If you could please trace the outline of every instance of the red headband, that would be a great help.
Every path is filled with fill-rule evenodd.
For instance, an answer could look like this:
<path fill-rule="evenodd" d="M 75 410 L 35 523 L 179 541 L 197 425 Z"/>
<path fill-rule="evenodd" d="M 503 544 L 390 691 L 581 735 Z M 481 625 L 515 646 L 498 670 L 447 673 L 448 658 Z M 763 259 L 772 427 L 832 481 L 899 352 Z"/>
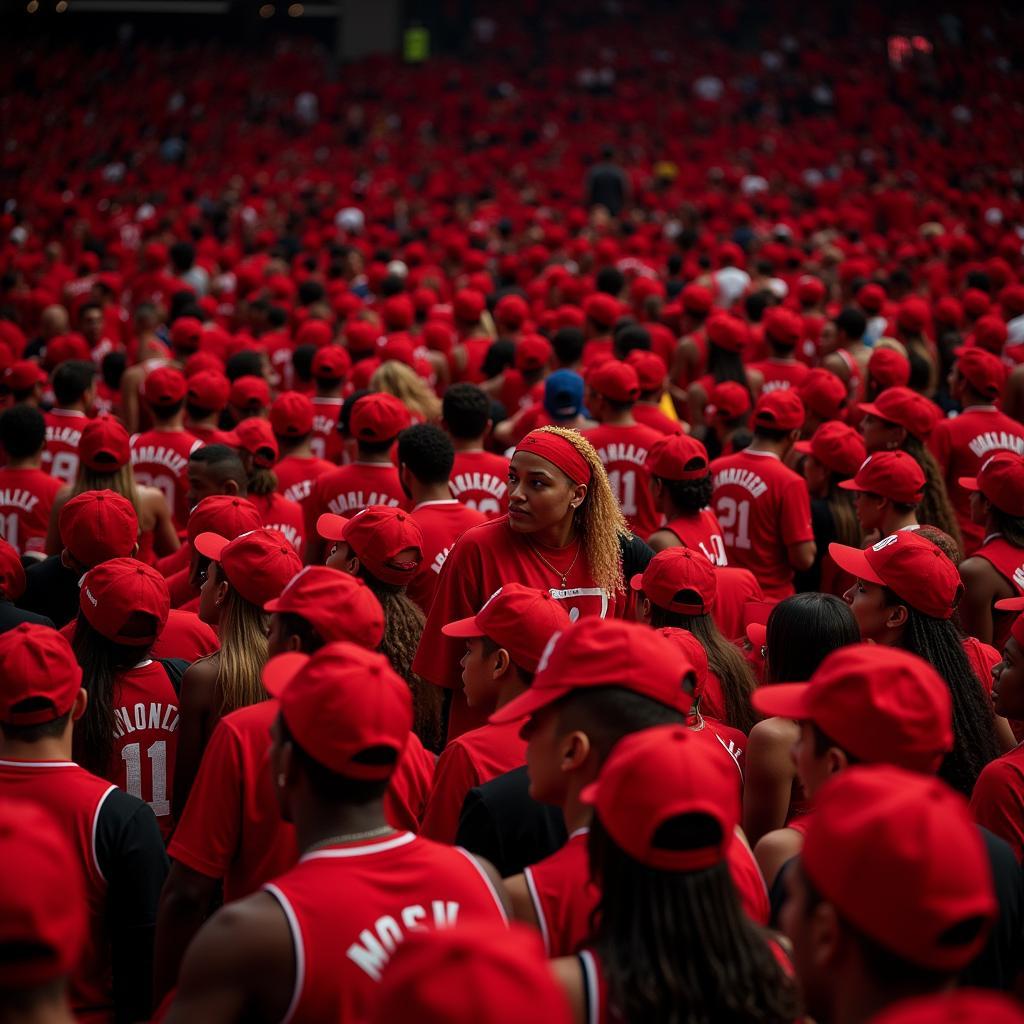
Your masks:
<path fill-rule="evenodd" d="M 557 434 L 539 429 L 533 431 L 521 440 L 516 450 L 536 455 L 550 462 L 558 468 L 575 483 L 589 484 L 592 474 L 590 465 L 587 461 L 569 441 Z"/>

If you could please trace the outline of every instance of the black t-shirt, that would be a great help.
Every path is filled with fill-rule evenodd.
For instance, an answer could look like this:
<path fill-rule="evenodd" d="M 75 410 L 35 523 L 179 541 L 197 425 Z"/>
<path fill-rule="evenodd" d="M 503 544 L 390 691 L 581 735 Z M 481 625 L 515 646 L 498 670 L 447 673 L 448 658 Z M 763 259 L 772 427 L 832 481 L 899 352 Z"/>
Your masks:
<path fill-rule="evenodd" d="M 26 590 L 17 602 L 19 607 L 50 618 L 56 628 L 60 629 L 77 616 L 79 608 L 79 573 L 64 566 L 59 555 L 53 555 L 26 569 Z"/>
<path fill-rule="evenodd" d="M 9 601 L 0 599 L 0 635 L 23 623 L 36 624 L 51 627 L 55 626 L 53 622 L 45 616 L 19 608 Z"/>

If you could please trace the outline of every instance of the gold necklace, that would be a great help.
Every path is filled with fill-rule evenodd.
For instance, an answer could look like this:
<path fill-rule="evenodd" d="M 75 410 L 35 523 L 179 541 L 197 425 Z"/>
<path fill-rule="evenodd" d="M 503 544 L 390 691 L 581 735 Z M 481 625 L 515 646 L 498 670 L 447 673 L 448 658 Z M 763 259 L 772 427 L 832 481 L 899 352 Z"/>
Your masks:
<path fill-rule="evenodd" d="M 540 552 L 533 542 L 527 538 L 527 542 L 530 548 L 534 553 L 547 568 L 560 578 L 562 590 L 567 587 L 567 578 L 575 565 L 580 553 L 582 546 L 582 541 L 578 541 L 576 552 L 571 561 L 567 569 L 563 572 L 550 563 Z"/>
<path fill-rule="evenodd" d="M 370 830 L 330 836 L 311 844 L 303 853 L 307 854 L 331 846 L 343 843 L 361 841 L 387 835 L 396 831 L 389 824 Z"/>

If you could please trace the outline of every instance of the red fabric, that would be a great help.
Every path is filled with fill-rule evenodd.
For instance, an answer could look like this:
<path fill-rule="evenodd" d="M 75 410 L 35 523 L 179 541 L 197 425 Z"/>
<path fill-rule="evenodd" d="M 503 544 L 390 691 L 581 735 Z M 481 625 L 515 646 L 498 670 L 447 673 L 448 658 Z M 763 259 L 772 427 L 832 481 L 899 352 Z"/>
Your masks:
<path fill-rule="evenodd" d="M 665 524 L 663 528 L 676 536 L 684 546 L 698 550 L 716 566 L 723 566 L 728 564 L 721 527 L 715 513 L 707 506 L 695 516 L 680 516 Z"/>
<path fill-rule="evenodd" d="M 315 457 L 304 457 L 289 455 L 279 460 L 273 468 L 278 480 L 278 490 L 286 499 L 298 503 L 305 510 L 310 500 L 316 480 L 337 468 L 331 462 Z"/>
<path fill-rule="evenodd" d="M 1005 579 L 1013 586 L 1019 596 L 1024 597 L 1024 550 L 1013 545 L 1001 537 L 996 537 L 973 553 L 979 558 L 983 558 Z M 1001 651 L 1013 624 L 1014 615 L 997 615 L 995 621 L 997 627 L 992 639 L 993 646 Z"/>
<path fill-rule="evenodd" d="M 645 465 L 649 450 L 663 435 L 641 424 L 626 427 L 603 425 L 584 432 L 584 436 L 591 442 L 606 469 L 613 492 L 632 532 L 644 540 L 658 527 L 661 517 L 655 505 L 650 486 L 650 473 Z"/>
<path fill-rule="evenodd" d="M 336 453 L 340 452 L 340 439 L 337 433 L 337 426 L 344 400 L 340 397 L 314 397 L 312 401 L 314 406 L 314 414 L 312 435 L 310 439 L 310 447 L 315 458 L 329 460 L 333 460 Z"/>
<path fill-rule="evenodd" d="M 763 378 L 762 395 L 777 390 L 797 389 L 804 381 L 810 372 L 809 368 L 802 363 L 795 361 L 768 359 L 749 364 L 748 369 L 759 371 Z"/>
<path fill-rule="evenodd" d="M 748 570 L 733 566 L 717 568 L 718 585 L 715 606 L 711 615 L 724 637 L 731 640 L 744 636 L 746 623 L 745 616 L 745 607 L 748 602 L 765 600 L 765 595 L 753 573 Z"/>
<path fill-rule="evenodd" d="M 440 572 L 448 553 L 459 536 L 467 529 L 487 521 L 484 514 L 454 499 L 447 501 L 425 502 L 413 508 L 410 515 L 420 528 L 422 535 L 422 561 L 416 575 L 408 587 L 408 596 L 426 612 L 432 603 Z"/>
<path fill-rule="evenodd" d="M 152 659 L 182 659 L 190 663 L 217 651 L 220 646 L 218 638 L 212 627 L 201 621 L 196 613 L 172 607 L 169 612 L 167 621 L 151 652 Z"/>
<path fill-rule="evenodd" d="M 263 527 L 279 531 L 298 552 L 302 550 L 305 538 L 306 524 L 302 506 L 279 493 L 275 492 L 265 495 L 249 495 L 248 499 L 259 511 Z"/>
<path fill-rule="evenodd" d="M 6 540 L 20 555 L 31 554 L 43 555 L 51 510 L 57 493 L 63 485 L 61 481 L 40 469 L 11 469 L 4 467 L 0 469 L 0 539 Z"/>
<path fill-rule="evenodd" d="M 338 468 L 318 479 L 306 508 L 306 534 L 311 537 L 316 536 L 316 521 L 321 514 L 328 512 L 350 518 L 356 513 L 372 505 L 396 506 L 404 509 L 408 508 L 395 466 L 390 463 L 376 464 L 356 462 Z"/>
<path fill-rule="evenodd" d="M 656 406 L 645 402 L 639 402 L 634 405 L 632 412 L 634 419 L 639 423 L 663 435 L 674 435 L 683 433 L 682 425 L 677 420 L 673 420 Z"/>
<path fill-rule="evenodd" d="M 78 449 L 82 428 L 88 420 L 84 413 L 59 409 L 54 409 L 44 415 L 46 430 L 46 442 L 42 459 L 42 468 L 64 483 L 73 484 L 77 476 L 79 464 Z"/>
<path fill-rule="evenodd" d="M 508 476 L 509 460 L 502 455 L 481 450 L 457 452 L 449 480 L 450 493 L 459 501 L 491 518 L 505 514 L 508 508 Z"/>
<path fill-rule="evenodd" d="M 1024 860 L 1024 746 L 1018 746 L 986 766 L 978 777 L 971 798 L 971 809 L 977 823 L 1004 839 L 1011 847 L 1019 860 Z"/>
<path fill-rule="evenodd" d="M 190 453 L 202 444 L 194 435 L 183 430 L 175 431 L 153 430 L 134 435 L 131 440 L 131 460 L 136 482 L 141 485 L 155 487 L 163 493 L 173 514 L 175 526 L 181 531 L 185 528 L 190 510 L 188 500 L 189 486 L 187 472 Z"/>

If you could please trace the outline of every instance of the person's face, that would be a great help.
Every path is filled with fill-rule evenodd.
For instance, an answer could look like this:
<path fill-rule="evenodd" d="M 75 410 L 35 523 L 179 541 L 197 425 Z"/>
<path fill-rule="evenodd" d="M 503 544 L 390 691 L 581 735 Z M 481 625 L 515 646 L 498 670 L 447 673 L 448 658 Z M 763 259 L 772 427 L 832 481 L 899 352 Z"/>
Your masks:
<path fill-rule="evenodd" d="M 354 556 L 347 542 L 340 540 L 331 543 L 325 565 L 337 569 L 354 576 L 358 568 L 358 561 Z"/>
<path fill-rule="evenodd" d="M 521 533 L 534 533 L 563 522 L 570 516 L 586 494 L 586 485 L 574 485 L 554 464 L 538 456 L 520 451 L 513 456 L 509 470 L 509 523 L 512 529 Z"/>
<path fill-rule="evenodd" d="M 825 912 L 826 906 L 822 904 L 812 908 L 810 893 L 800 861 L 790 866 L 785 876 L 785 900 L 779 913 L 779 926 L 792 945 L 792 963 L 801 989 L 806 1011 L 812 1019 L 827 1020 L 829 1003 L 827 993 L 830 987 L 822 945 L 823 927 L 831 916 Z"/>
<path fill-rule="evenodd" d="M 460 662 L 462 669 L 462 679 L 466 700 L 469 707 L 478 707 L 487 708 L 493 706 L 494 702 L 493 684 L 495 679 L 500 651 L 492 651 L 488 654 L 483 638 L 468 638 L 466 642 L 466 649 Z"/>
<path fill-rule="evenodd" d="M 815 749 L 815 736 L 811 722 L 803 721 L 800 725 L 800 734 L 792 749 L 791 754 L 797 773 L 807 798 L 811 798 L 832 775 L 833 770 L 827 755 L 817 756 Z"/>
<path fill-rule="evenodd" d="M 205 580 L 201 586 L 198 612 L 200 620 L 210 625 L 218 625 L 220 617 L 221 607 L 226 596 L 228 583 L 221 575 L 218 562 L 210 561 Z"/>
<path fill-rule="evenodd" d="M 820 337 L 820 351 L 822 355 L 826 355 L 836 351 L 838 344 L 838 333 L 835 324 L 828 320 L 823 326 Z"/>
<path fill-rule="evenodd" d="M 903 428 L 868 413 L 861 422 L 861 430 L 868 454 L 884 450 L 893 450 L 899 447 L 904 435 Z"/>
<path fill-rule="evenodd" d="M 197 591 L 202 587 L 207 577 L 210 565 L 210 559 L 202 555 L 194 548 L 192 548 L 189 570 L 189 576 L 188 581 L 191 588 Z"/>
<path fill-rule="evenodd" d="M 882 586 L 857 578 L 851 587 L 843 595 L 844 599 L 850 606 L 859 626 L 862 640 L 875 640 L 881 636 L 889 626 L 893 608 L 887 605 L 884 598 L 884 591 Z"/>
<path fill-rule="evenodd" d="M 206 497 L 223 493 L 220 482 L 211 474 L 208 467 L 204 464 L 195 462 L 190 460 L 187 470 L 189 485 L 188 501 L 192 509 Z"/>
<path fill-rule="evenodd" d="M 298 650 L 298 641 L 294 635 L 288 633 L 284 625 L 282 617 L 279 613 L 273 613 L 270 618 L 268 638 L 268 659 L 284 653 L 288 653 Z"/>
<path fill-rule="evenodd" d="M 83 313 L 81 317 L 81 332 L 91 346 L 98 342 L 101 338 L 104 324 L 103 315 L 101 311 L 94 308 L 90 308 Z"/>
<path fill-rule="evenodd" d="M 884 514 L 885 500 L 878 495 L 862 492 L 854 492 L 854 505 L 856 514 L 863 531 L 867 532 L 879 528 Z"/>
<path fill-rule="evenodd" d="M 564 792 L 564 777 L 561 770 L 562 758 L 562 746 L 557 709 L 550 705 L 535 712 L 521 729 L 520 735 L 527 743 L 526 758 L 529 780 L 529 796 L 538 802 L 557 805 L 561 804 Z"/>
<path fill-rule="evenodd" d="M 1001 660 L 992 668 L 993 680 L 992 696 L 996 714 L 1011 719 L 1024 719 L 1024 649 L 1013 637 L 1009 637 L 1004 645 Z"/>
<path fill-rule="evenodd" d="M 823 496 L 827 493 L 829 477 L 829 471 L 812 455 L 807 455 L 803 462 L 803 473 L 810 493 L 815 496 Z"/>
<path fill-rule="evenodd" d="M 976 524 L 984 526 L 988 518 L 989 510 L 989 505 L 980 491 L 973 491 L 969 493 L 969 509 L 971 521 Z"/>

